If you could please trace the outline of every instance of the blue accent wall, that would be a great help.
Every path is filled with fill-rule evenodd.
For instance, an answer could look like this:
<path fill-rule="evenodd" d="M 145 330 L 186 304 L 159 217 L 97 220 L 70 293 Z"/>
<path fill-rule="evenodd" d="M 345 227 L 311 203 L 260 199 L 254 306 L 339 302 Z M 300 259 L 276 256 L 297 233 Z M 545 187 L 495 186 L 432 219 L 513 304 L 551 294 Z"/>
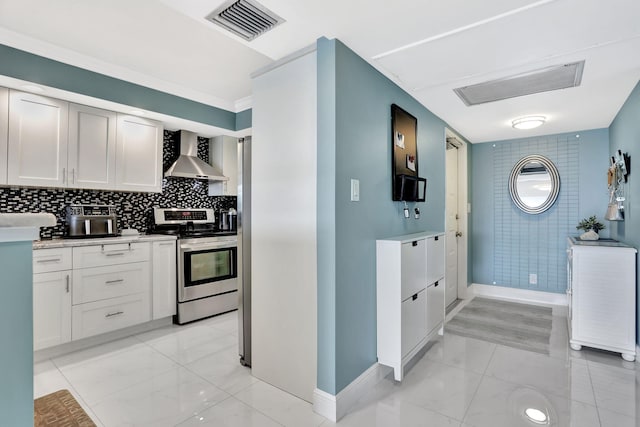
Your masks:
<path fill-rule="evenodd" d="M 339 41 L 323 39 L 318 40 L 318 360 L 318 388 L 335 395 L 376 362 L 376 266 L 375 239 L 425 230 L 444 230 L 445 142 L 445 123 Z M 420 176 L 427 177 L 427 202 L 410 204 L 410 208 L 420 207 L 422 214 L 420 220 L 403 218 L 402 203 L 391 201 L 391 106 L 394 102 L 418 119 L 418 164 Z M 350 202 L 350 179 L 360 180 L 360 202 Z"/>
<path fill-rule="evenodd" d="M 578 132 L 479 144 L 473 146 L 471 159 L 472 227 L 471 237 L 472 255 L 471 259 L 472 281 L 476 283 L 556 293 L 564 293 L 566 289 L 566 236 L 581 234 L 575 227 L 582 218 L 595 215 L 602 221 L 608 200 L 606 178 L 609 142 L 607 128 Z M 532 154 L 539 154 L 549 158 L 558 168 L 561 184 L 558 199 L 548 211 L 536 215 L 526 214 L 516 207 L 510 197 L 508 189 L 508 179 L 514 165 L 522 158 Z M 529 284 L 529 273 L 537 274 L 537 284 Z M 608 229 L 600 234 L 606 238 Z"/>
<path fill-rule="evenodd" d="M 32 241 L 0 243 L 0 271 L 2 275 L 0 282 L 0 341 L 2 345 L 0 352 L 0 406 L 1 426 L 33 426 L 33 337 L 32 333 L 33 323 L 32 297 L 33 293 L 32 280 Z"/>
<path fill-rule="evenodd" d="M 53 60 L 0 44 L 0 74 L 72 92 L 164 114 L 230 130 L 241 130 L 251 126 L 251 109 L 236 113 L 118 79 Z"/>
<path fill-rule="evenodd" d="M 611 230 L 611 237 L 625 242 L 635 247 L 640 248 L 640 204 L 640 186 L 638 186 L 640 170 L 638 168 L 640 157 L 640 83 L 638 83 L 616 116 L 609 129 L 609 151 L 610 155 L 619 149 L 623 152 L 629 153 L 631 157 L 631 172 L 628 177 L 628 182 L 625 186 L 625 220 L 621 222 L 609 222 Z M 637 300 L 636 307 L 640 307 L 640 289 L 636 284 L 636 294 Z M 636 315 L 637 324 L 636 333 L 640 334 L 640 316 Z M 640 343 L 640 338 L 636 338 L 636 342 Z"/>

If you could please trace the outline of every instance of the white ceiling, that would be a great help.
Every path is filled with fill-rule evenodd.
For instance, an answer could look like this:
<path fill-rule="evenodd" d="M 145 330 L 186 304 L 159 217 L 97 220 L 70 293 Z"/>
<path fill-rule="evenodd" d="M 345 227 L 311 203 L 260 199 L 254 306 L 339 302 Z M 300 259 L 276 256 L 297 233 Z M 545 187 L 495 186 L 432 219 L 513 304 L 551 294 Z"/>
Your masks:
<path fill-rule="evenodd" d="M 206 21 L 204 17 L 221 4 L 223 0 L 112 0 L 103 2 L 80 0 L 0 0 L 0 41 L 7 45 L 233 111 L 245 109 L 251 94 L 250 73 L 314 42 L 320 37 L 338 38 L 472 142 L 480 142 L 608 127 L 640 77 L 640 0 L 486 0 L 481 2 L 464 0 L 259 0 L 287 22 L 249 43 Z M 582 59 L 586 61 L 581 87 L 533 95 L 468 107 L 452 92 L 454 88 Z M 546 115 L 547 123 L 536 130 L 520 131 L 511 128 L 510 120 L 527 114 Z"/>

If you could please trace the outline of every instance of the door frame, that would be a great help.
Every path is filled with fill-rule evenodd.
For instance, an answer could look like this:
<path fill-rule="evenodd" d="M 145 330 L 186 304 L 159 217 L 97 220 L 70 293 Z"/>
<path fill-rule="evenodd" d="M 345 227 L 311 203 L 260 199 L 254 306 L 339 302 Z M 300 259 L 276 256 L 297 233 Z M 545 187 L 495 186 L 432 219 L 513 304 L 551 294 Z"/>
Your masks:
<path fill-rule="evenodd" d="M 471 207 L 468 198 L 468 142 L 462 137 L 451 129 L 445 127 L 444 142 L 443 142 L 446 154 L 447 138 L 453 137 L 461 144 L 458 150 L 458 212 L 459 216 L 458 225 L 458 230 L 463 234 L 458 239 L 458 281 L 457 285 L 458 295 L 458 299 L 466 299 L 469 297 L 468 288 L 468 245 L 469 239 L 468 232 L 469 228 L 468 224 L 468 220 Z M 446 206 L 445 208 L 445 221 L 446 219 Z"/>

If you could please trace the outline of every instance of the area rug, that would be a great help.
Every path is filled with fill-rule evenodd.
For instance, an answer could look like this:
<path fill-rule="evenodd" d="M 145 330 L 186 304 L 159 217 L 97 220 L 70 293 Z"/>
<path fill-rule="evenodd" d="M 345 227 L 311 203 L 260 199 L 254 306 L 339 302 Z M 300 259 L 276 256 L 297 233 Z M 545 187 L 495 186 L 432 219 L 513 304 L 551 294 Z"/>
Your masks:
<path fill-rule="evenodd" d="M 549 355 L 549 344 L 552 325 L 552 308 L 481 298 L 474 298 L 457 314 L 445 325 L 445 331 L 458 335 L 488 341 L 494 343 Z"/>
<path fill-rule="evenodd" d="M 34 427 L 96 427 L 96 425 L 81 407 L 68 390 L 64 389 L 35 399 L 34 404 Z"/>

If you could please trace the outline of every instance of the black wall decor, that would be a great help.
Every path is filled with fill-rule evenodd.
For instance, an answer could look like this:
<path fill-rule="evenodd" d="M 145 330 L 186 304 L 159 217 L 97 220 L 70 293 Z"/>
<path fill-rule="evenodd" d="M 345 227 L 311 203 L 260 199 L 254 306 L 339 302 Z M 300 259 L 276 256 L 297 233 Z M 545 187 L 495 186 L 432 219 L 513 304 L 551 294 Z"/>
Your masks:
<path fill-rule="evenodd" d="M 392 130 L 391 140 L 392 148 L 392 200 L 397 201 L 419 201 L 418 192 L 419 185 L 418 184 L 419 180 L 424 181 L 418 178 L 418 171 L 417 134 L 417 118 L 395 104 L 391 104 Z"/>
<path fill-rule="evenodd" d="M 53 227 L 42 227 L 40 234 L 43 239 L 62 236 L 64 231 L 65 207 L 70 204 L 115 204 L 118 218 L 118 228 L 133 227 L 144 233 L 150 228 L 153 207 L 198 208 L 211 208 L 217 211 L 236 207 L 236 196 L 208 196 L 208 182 L 203 180 L 169 177 L 163 179 L 162 193 L 145 193 L 76 189 L 55 189 L 16 187 L 0 187 L 0 211 L 8 213 L 28 213 L 45 212 L 54 214 L 57 218 L 57 225 Z M 167 170 L 179 156 L 178 132 L 165 130 L 163 145 L 163 171 Z M 205 161 L 209 160 L 209 139 L 198 137 L 198 157 Z"/>

